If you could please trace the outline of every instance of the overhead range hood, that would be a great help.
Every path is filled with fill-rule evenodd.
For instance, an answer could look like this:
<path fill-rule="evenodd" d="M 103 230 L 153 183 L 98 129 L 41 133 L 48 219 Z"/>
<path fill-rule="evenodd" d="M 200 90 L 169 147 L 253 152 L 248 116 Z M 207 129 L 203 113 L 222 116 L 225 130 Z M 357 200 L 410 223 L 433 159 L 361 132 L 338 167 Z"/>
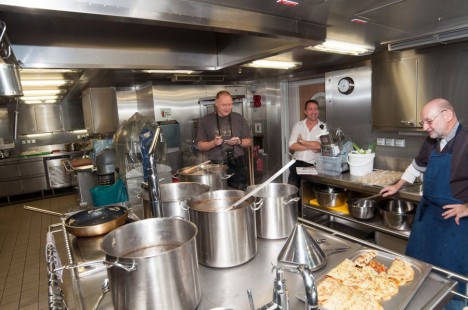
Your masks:
<path fill-rule="evenodd" d="M 15 97 L 23 95 L 19 72 L 19 64 L 12 50 L 11 45 L 7 37 L 6 32 L 6 24 L 2 21 L 0 21 L 1 32 L 0 37 L 0 60 L 1 58 L 0 67 L 0 96 L 5 97 Z"/>

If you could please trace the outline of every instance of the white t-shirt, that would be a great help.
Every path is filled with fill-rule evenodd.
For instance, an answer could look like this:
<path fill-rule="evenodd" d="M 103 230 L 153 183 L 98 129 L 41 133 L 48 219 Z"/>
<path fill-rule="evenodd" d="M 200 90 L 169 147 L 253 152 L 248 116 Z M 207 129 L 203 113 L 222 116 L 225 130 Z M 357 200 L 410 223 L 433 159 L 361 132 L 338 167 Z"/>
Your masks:
<path fill-rule="evenodd" d="M 289 140 L 289 147 L 297 141 L 299 134 L 300 134 L 303 140 L 310 141 L 316 141 L 320 142 L 319 135 L 321 131 L 320 125 L 326 125 L 319 120 L 317 124 L 309 131 L 306 123 L 307 119 L 297 122 L 294 126 L 291 132 Z M 295 159 L 303 161 L 311 164 L 315 164 L 316 158 L 322 153 L 315 153 L 309 149 L 305 151 L 296 151 L 294 155 Z"/>

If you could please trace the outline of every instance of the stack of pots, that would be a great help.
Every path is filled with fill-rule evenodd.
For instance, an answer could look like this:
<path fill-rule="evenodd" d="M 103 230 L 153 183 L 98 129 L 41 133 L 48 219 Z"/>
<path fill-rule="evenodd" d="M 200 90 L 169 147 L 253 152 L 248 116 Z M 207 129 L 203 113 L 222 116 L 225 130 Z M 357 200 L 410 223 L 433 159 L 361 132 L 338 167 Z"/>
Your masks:
<path fill-rule="evenodd" d="M 192 198 L 188 202 L 190 210 L 190 219 L 198 228 L 199 232 L 197 236 L 197 251 L 199 263 L 210 267 L 225 268 L 240 265 L 250 260 L 256 255 L 257 249 L 254 200 L 252 196 L 234 208 L 230 207 L 246 194 L 244 191 L 236 190 L 218 190 L 216 191 L 208 192 Z"/>
<path fill-rule="evenodd" d="M 227 179 L 229 179 L 232 175 L 227 174 L 228 167 L 224 165 L 218 164 L 202 164 L 193 169 L 194 168 L 189 167 L 183 168 L 178 170 L 174 178 L 178 178 L 180 182 L 196 182 L 208 185 L 212 191 L 228 189 Z"/>
<path fill-rule="evenodd" d="M 256 225 L 258 237 L 268 239 L 280 239 L 288 237 L 297 222 L 298 214 L 298 207 L 297 202 L 301 198 L 297 197 L 298 188 L 293 185 L 278 183 L 270 183 L 253 195 L 258 200 L 263 200 L 263 204 L 256 212 Z M 252 185 L 247 188 L 247 194 L 255 189 L 258 185 Z"/>
<path fill-rule="evenodd" d="M 163 217 L 180 217 L 189 220 L 189 214 L 187 202 L 192 197 L 206 193 L 211 189 L 208 185 L 194 182 L 180 182 L 176 183 L 160 184 L 161 205 Z M 140 194 L 143 200 L 143 206 L 144 218 L 151 218 L 151 205 L 147 186 L 143 185 L 145 190 Z"/>
<path fill-rule="evenodd" d="M 152 218 L 125 225 L 107 234 L 102 240 L 101 248 L 105 255 L 105 260 L 110 266 L 107 270 L 114 309 L 195 309 L 201 301 L 201 291 L 199 279 L 199 268 L 196 253 L 196 244 L 197 227 L 192 223 L 183 219 L 165 218 Z"/>

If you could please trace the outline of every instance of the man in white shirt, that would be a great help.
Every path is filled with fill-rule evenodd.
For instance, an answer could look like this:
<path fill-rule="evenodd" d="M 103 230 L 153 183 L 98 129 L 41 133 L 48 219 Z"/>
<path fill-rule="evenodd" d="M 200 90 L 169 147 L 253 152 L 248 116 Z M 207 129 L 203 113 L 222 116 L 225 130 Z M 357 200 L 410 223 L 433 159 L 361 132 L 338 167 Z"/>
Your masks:
<path fill-rule="evenodd" d="M 320 131 L 324 128 L 325 124 L 319 120 L 319 103 L 315 100 L 309 100 L 305 103 L 304 112 L 307 118 L 295 124 L 290 135 L 289 144 L 289 150 L 294 153 L 294 157 L 297 161 L 290 167 L 290 172 L 288 180 L 289 184 L 294 185 L 300 188 L 300 178 L 297 174 L 296 167 L 307 167 L 315 165 L 315 161 L 321 152 L 321 146 L 319 136 Z"/>

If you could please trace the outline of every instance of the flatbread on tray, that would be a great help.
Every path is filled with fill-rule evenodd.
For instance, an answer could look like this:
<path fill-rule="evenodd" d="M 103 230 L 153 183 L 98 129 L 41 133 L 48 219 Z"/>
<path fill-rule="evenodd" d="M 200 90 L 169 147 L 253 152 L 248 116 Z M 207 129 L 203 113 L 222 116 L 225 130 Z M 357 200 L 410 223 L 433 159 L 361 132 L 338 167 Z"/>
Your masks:
<path fill-rule="evenodd" d="M 378 186 L 385 186 L 393 184 L 399 181 L 404 173 L 396 171 L 381 170 L 377 170 L 369 173 L 354 180 L 354 181 L 365 185 Z"/>
<path fill-rule="evenodd" d="M 365 309 L 374 310 L 384 309 L 380 302 L 390 299 L 399 292 L 399 286 L 403 285 L 414 279 L 414 271 L 412 266 L 408 263 L 398 258 L 394 260 L 389 268 L 376 260 L 377 255 L 375 251 L 369 251 L 360 255 L 353 260 L 347 259 L 331 270 L 320 281 L 317 288 L 319 304 L 327 310 L 361 310 Z"/>

